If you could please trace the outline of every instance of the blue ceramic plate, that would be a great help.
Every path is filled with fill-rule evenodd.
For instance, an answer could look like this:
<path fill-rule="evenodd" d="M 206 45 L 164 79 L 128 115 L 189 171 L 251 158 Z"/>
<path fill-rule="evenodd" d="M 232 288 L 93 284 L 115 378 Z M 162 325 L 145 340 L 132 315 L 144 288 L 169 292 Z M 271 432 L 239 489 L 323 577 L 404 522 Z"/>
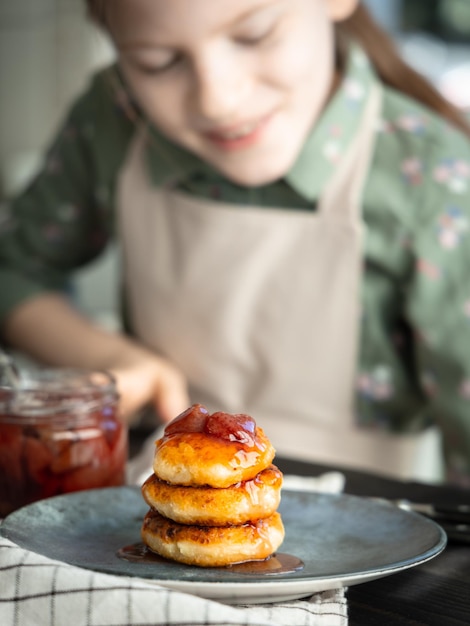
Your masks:
<path fill-rule="evenodd" d="M 140 542 L 140 525 L 148 509 L 137 486 L 84 491 L 52 498 L 29 505 L 9 515 L 1 527 L 1 534 L 24 548 L 50 558 L 84 568 L 124 576 L 131 576 L 204 597 L 232 603 L 253 603 L 281 601 L 304 597 L 315 592 L 358 584 L 392 574 L 423 563 L 438 555 L 446 546 L 446 534 L 436 523 L 415 513 L 401 510 L 391 505 L 349 495 L 323 494 L 301 491 L 283 490 L 280 510 L 287 535 L 280 552 L 301 559 L 304 565 L 302 569 L 285 573 L 243 572 L 233 568 L 198 568 L 163 560 L 155 562 L 131 562 L 118 557 L 119 549 Z"/>

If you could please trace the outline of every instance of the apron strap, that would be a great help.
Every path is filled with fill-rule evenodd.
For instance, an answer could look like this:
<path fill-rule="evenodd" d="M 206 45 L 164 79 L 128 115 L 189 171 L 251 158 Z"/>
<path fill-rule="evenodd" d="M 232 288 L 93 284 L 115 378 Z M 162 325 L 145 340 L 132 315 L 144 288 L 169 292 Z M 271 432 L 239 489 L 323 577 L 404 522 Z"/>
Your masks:
<path fill-rule="evenodd" d="M 350 145 L 338 168 L 324 190 L 319 201 L 318 212 L 328 217 L 345 221 L 350 225 L 354 225 L 361 221 L 362 207 L 362 194 L 374 152 L 374 145 L 376 136 L 377 122 L 381 108 L 383 91 L 381 86 L 377 84 L 372 89 L 369 95 L 355 140 Z M 344 207 L 348 207 L 347 212 Z"/>

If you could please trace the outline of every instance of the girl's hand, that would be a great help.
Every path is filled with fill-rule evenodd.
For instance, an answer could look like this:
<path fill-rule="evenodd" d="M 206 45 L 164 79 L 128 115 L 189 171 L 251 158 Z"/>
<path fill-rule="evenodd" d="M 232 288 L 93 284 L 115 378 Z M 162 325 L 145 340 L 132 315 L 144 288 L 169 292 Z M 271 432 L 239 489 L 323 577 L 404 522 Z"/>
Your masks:
<path fill-rule="evenodd" d="M 140 409 L 149 404 L 153 406 L 163 423 L 167 423 L 187 408 L 190 404 L 185 378 L 177 368 L 167 361 L 152 354 L 140 355 L 133 364 L 120 366 L 110 369 L 116 378 L 120 400 L 120 415 L 123 420 L 129 423 L 135 420 Z"/>

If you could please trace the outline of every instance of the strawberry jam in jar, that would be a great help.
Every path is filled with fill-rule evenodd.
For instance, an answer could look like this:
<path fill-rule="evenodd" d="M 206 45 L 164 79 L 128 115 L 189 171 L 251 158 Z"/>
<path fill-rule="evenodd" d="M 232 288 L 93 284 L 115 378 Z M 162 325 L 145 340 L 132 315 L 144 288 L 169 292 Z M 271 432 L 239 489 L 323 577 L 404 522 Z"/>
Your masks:
<path fill-rule="evenodd" d="M 118 396 L 114 379 L 109 373 L 66 369 L 46 369 L 23 373 L 20 387 L 14 390 L 0 377 L 0 518 L 24 505 L 44 498 L 85 489 L 122 485 L 125 481 L 125 469 L 128 451 L 127 445 L 127 427 L 117 419 Z"/>

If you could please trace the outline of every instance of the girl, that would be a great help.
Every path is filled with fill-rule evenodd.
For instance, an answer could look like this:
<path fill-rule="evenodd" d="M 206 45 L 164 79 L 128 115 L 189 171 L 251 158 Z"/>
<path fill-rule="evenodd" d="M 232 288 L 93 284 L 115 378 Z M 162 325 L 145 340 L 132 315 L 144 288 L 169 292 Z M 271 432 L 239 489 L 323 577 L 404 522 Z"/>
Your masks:
<path fill-rule="evenodd" d="M 119 63 L 96 76 L 87 92 L 76 102 L 49 153 L 43 171 L 13 204 L 0 236 L 2 336 L 11 344 L 50 364 L 108 368 L 117 375 L 124 419 L 144 405 L 151 402 L 165 423 L 192 402 L 205 403 L 210 410 L 251 413 L 266 430 L 280 454 L 371 469 L 395 476 L 435 479 L 434 468 L 420 466 L 433 426 L 442 433 L 448 478 L 464 480 L 470 471 L 470 293 L 466 276 L 470 261 L 470 130 L 463 118 L 398 57 L 391 43 L 357 0 L 88 0 L 90 15 L 112 36 Z M 119 238 L 123 253 L 123 290 L 126 320 L 133 337 L 107 333 L 87 322 L 60 293 L 72 270 L 95 258 L 113 235 Z"/>

